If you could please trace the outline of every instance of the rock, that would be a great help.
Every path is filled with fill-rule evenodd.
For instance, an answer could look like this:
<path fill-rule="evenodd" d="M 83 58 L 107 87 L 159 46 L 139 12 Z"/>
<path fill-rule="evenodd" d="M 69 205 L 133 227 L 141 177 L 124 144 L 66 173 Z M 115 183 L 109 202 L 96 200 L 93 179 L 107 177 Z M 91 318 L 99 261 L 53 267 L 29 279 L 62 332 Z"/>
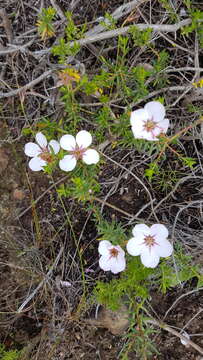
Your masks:
<path fill-rule="evenodd" d="M 113 335 L 122 335 L 128 327 L 130 323 L 129 320 L 129 313 L 127 307 L 123 304 L 118 310 L 114 311 L 107 309 L 103 307 L 101 309 L 99 312 L 98 317 L 97 319 L 87 319 L 87 323 L 99 327 L 107 328 Z"/>
<path fill-rule="evenodd" d="M 23 191 L 19 189 L 15 189 L 13 192 L 13 195 L 14 199 L 19 200 L 23 200 L 25 197 L 25 193 Z"/>

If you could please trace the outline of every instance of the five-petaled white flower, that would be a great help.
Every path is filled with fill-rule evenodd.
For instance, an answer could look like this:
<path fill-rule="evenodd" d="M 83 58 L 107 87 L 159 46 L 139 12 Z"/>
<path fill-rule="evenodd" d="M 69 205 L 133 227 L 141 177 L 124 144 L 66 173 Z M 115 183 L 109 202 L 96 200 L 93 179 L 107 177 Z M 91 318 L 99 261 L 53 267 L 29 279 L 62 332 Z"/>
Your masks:
<path fill-rule="evenodd" d="M 145 105 L 143 109 L 136 110 L 131 113 L 130 121 L 132 128 L 133 133 L 135 138 L 141 139 L 145 139 L 151 141 L 156 141 L 160 139 L 156 138 L 161 134 L 166 133 L 169 126 L 169 120 L 165 118 L 165 108 L 160 102 L 156 101 L 151 101 Z"/>
<path fill-rule="evenodd" d="M 116 274 L 124 270 L 126 266 L 125 253 L 122 248 L 118 245 L 114 246 L 110 242 L 106 240 L 102 240 L 101 242 L 100 240 L 98 251 L 101 256 L 99 260 L 99 265 L 102 270 L 106 271 L 110 271 L 115 274 Z"/>
<path fill-rule="evenodd" d="M 88 131 L 82 130 L 76 135 L 76 139 L 74 136 L 68 134 L 61 137 L 60 142 L 61 147 L 69 152 L 69 155 L 65 155 L 61 161 L 60 159 L 59 166 L 60 168 L 65 171 L 70 171 L 74 169 L 77 163 L 77 160 L 82 159 L 87 165 L 96 164 L 99 160 L 99 155 L 97 151 L 93 149 L 88 149 L 89 145 L 91 145 L 92 141 L 92 137 L 90 133 Z"/>
<path fill-rule="evenodd" d="M 141 255 L 141 261 L 145 267 L 154 268 L 158 265 L 160 257 L 167 257 L 171 255 L 173 251 L 173 248 L 171 244 L 167 239 L 168 235 L 168 230 L 164 225 L 160 224 L 155 224 L 150 227 L 144 224 L 138 224 L 133 228 L 132 232 L 134 237 L 129 240 L 127 244 L 127 250 L 130 255 L 135 256 Z"/>
<path fill-rule="evenodd" d="M 38 171 L 43 170 L 44 166 L 45 166 L 53 161 L 53 155 L 58 153 L 60 149 L 60 145 L 59 144 L 56 140 L 51 140 L 48 144 L 46 137 L 40 132 L 38 133 L 37 133 L 35 137 L 37 144 L 32 142 L 27 143 L 25 146 L 24 151 L 27 156 L 32 157 L 32 158 L 29 162 L 29 166 L 31 170 L 36 171 Z"/>

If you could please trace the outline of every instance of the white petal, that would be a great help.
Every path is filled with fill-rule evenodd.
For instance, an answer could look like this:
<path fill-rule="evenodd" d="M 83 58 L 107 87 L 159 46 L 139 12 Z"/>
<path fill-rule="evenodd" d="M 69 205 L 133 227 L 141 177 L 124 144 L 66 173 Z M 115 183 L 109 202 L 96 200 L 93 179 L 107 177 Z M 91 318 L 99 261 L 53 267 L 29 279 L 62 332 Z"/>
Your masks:
<path fill-rule="evenodd" d="M 146 226 L 148 225 L 142 224 L 138 224 L 136 225 L 135 225 L 132 231 L 133 235 L 136 236 L 137 236 L 138 233 L 141 233 L 145 235 L 149 235 L 150 233 L 150 227 Z"/>
<path fill-rule="evenodd" d="M 60 140 L 60 144 L 63 149 L 66 150 L 70 151 L 75 149 L 76 145 L 76 143 L 75 139 L 72 135 L 66 134 L 67 135 L 63 135 Z"/>
<path fill-rule="evenodd" d="M 26 155 L 30 157 L 34 157 L 40 154 L 41 153 L 41 149 L 40 148 L 37 144 L 30 142 L 26 144 L 25 143 L 24 151 Z"/>
<path fill-rule="evenodd" d="M 44 169 L 42 168 L 48 163 L 44 160 L 43 160 L 39 157 L 33 157 L 29 162 L 29 164 L 28 164 L 31 170 L 35 171 L 39 171 Z"/>
<path fill-rule="evenodd" d="M 59 161 L 59 166 L 61 170 L 66 171 L 71 171 L 75 168 L 77 161 L 72 155 L 65 155 L 62 160 Z"/>
<path fill-rule="evenodd" d="M 156 240 L 157 245 L 155 245 L 156 253 L 161 257 L 167 257 L 171 255 L 173 251 L 173 247 L 171 243 L 167 240 L 162 240 L 161 242 Z"/>
<path fill-rule="evenodd" d="M 78 133 L 76 136 L 76 143 L 77 143 L 79 147 L 86 148 L 91 145 L 92 141 L 92 135 L 87 131 L 83 130 L 79 132 Z"/>
<path fill-rule="evenodd" d="M 147 110 L 150 116 L 150 118 L 153 117 L 153 119 L 155 122 L 159 122 L 163 120 L 165 116 L 165 107 L 158 101 L 151 101 L 145 105 L 144 109 Z"/>
<path fill-rule="evenodd" d="M 118 256 L 119 257 L 124 257 L 125 255 L 125 251 L 118 245 L 114 246 L 114 248 L 115 248 L 119 251 Z"/>
<path fill-rule="evenodd" d="M 140 110 L 136 110 L 132 112 L 131 113 L 130 120 L 131 126 L 135 126 L 139 123 L 148 119 L 149 119 L 149 115 L 147 111 L 144 109 L 138 109 Z"/>
<path fill-rule="evenodd" d="M 103 240 L 99 242 L 99 245 L 98 250 L 99 254 L 106 256 L 109 256 L 109 248 L 113 247 L 112 246 L 112 245 L 109 241 L 105 240 Z"/>
<path fill-rule="evenodd" d="M 140 255 L 145 245 L 144 244 L 144 237 L 141 239 L 131 238 L 128 242 L 126 246 L 127 250 L 128 253 L 133 256 L 137 256 Z"/>
<path fill-rule="evenodd" d="M 160 239 L 158 240 L 162 241 L 160 240 L 165 239 L 167 238 L 169 233 L 168 234 L 168 229 L 162 224 L 155 224 L 150 227 L 150 234 L 154 236 L 155 236 L 156 240 Z"/>
<path fill-rule="evenodd" d="M 45 136 L 40 132 L 36 134 L 35 138 L 37 142 L 41 148 L 46 148 L 47 144 L 47 140 Z"/>
<path fill-rule="evenodd" d="M 121 257 L 118 256 L 114 258 L 111 258 L 109 262 L 110 262 L 110 269 L 112 273 L 116 274 L 124 270 L 126 266 L 126 262 L 125 257 L 121 256 Z"/>
<path fill-rule="evenodd" d="M 141 261 L 142 263 L 145 267 L 154 268 L 158 265 L 160 258 L 159 256 L 154 249 L 154 248 L 145 247 L 144 251 L 142 251 L 141 256 Z"/>
<path fill-rule="evenodd" d="M 157 138 L 158 134 L 159 136 L 161 131 L 157 128 L 153 130 L 153 133 L 152 131 L 150 132 L 144 131 L 144 135 L 143 133 L 144 139 L 145 139 L 149 141 L 158 141 L 159 139 Z M 158 131 L 155 130 L 158 129 Z"/>
<path fill-rule="evenodd" d="M 60 145 L 58 141 L 54 140 L 51 140 L 49 143 L 48 147 L 49 149 L 50 150 L 54 152 L 54 154 L 57 154 L 58 153 L 60 149 Z"/>
<path fill-rule="evenodd" d="M 132 126 L 132 129 L 131 127 L 134 137 L 137 139 L 143 139 L 144 137 L 144 122 L 140 121 L 137 121 L 137 124 Z"/>
<path fill-rule="evenodd" d="M 110 262 L 109 257 L 103 256 L 101 256 L 99 260 L 99 265 L 101 269 L 105 271 L 109 271 L 111 267 L 111 266 Z"/>
<path fill-rule="evenodd" d="M 166 133 L 168 129 L 169 125 L 169 119 L 166 118 L 164 119 L 163 120 L 159 122 L 159 125 L 161 129 L 161 131 L 160 129 L 161 133 Z"/>
<path fill-rule="evenodd" d="M 94 164 L 96 164 L 99 160 L 99 154 L 96 150 L 92 149 L 87 149 L 84 154 L 83 153 L 82 159 L 85 163 L 89 165 Z"/>

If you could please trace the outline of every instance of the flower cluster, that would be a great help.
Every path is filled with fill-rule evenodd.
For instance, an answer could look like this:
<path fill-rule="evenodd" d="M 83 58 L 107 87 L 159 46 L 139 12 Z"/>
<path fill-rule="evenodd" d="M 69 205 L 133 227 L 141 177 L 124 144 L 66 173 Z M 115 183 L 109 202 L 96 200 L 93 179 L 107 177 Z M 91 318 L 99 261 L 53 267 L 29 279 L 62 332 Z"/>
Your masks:
<path fill-rule="evenodd" d="M 74 169 L 78 160 L 81 159 L 88 165 L 95 164 L 99 161 L 99 155 L 97 151 L 93 149 L 88 148 L 92 141 L 92 137 L 90 133 L 84 130 L 82 130 L 77 134 L 75 139 L 72 135 L 65 135 L 60 138 L 60 144 L 57 140 L 52 140 L 48 143 L 46 138 L 41 132 L 37 133 L 35 139 L 37 143 L 30 142 L 25 145 L 24 151 L 26 155 L 32 158 L 29 162 L 29 166 L 31 170 L 36 171 L 44 170 L 44 167 L 48 164 L 53 162 L 56 154 L 60 151 L 60 147 L 68 152 L 69 154 L 64 156 L 62 160 L 59 161 L 59 167 L 63 170 L 68 172 Z"/>
<path fill-rule="evenodd" d="M 173 251 L 173 248 L 171 244 L 167 239 L 168 235 L 168 230 L 164 225 L 160 224 L 155 224 L 150 227 L 144 224 L 138 224 L 132 229 L 133 237 L 127 242 L 127 251 L 130 255 L 135 256 L 140 256 L 142 264 L 146 267 L 151 268 L 155 268 L 158 264 L 161 257 L 167 257 L 171 255 Z M 123 250 L 119 245 L 114 246 L 108 241 L 104 240 L 100 242 L 98 251 L 101 256 L 99 262 L 99 267 L 105 271 L 111 271 L 115 274 L 120 272 L 124 270 L 126 265 L 125 254 Z"/>
<path fill-rule="evenodd" d="M 92 136 L 88 131 L 82 130 L 77 133 L 76 137 L 69 134 L 62 136 L 60 141 L 52 140 L 48 143 L 46 137 L 40 132 L 35 135 L 36 143 L 30 142 L 26 144 L 24 150 L 26 155 L 30 157 L 29 166 L 31 170 L 36 171 L 44 170 L 44 167 L 48 164 L 54 162 L 61 148 L 67 152 L 59 162 L 60 169 L 67 172 L 71 171 L 76 167 L 77 161 L 82 160 L 86 165 L 97 164 L 99 160 L 99 154 L 96 150 L 88 147 L 92 144 Z M 140 256 L 143 265 L 150 268 L 155 268 L 158 264 L 161 257 L 167 257 L 171 255 L 173 251 L 171 243 L 167 240 L 168 234 L 167 228 L 161 224 L 155 224 L 150 227 L 144 224 L 138 224 L 132 229 L 133 237 L 127 242 L 127 252 L 133 256 Z M 165 118 L 165 108 L 159 101 L 152 101 L 145 105 L 143 109 L 136 110 L 131 113 L 130 121 L 133 133 L 135 138 L 153 141 L 158 141 L 160 136 L 166 133 L 169 126 L 169 120 Z M 113 245 L 107 240 L 100 241 L 98 250 L 100 255 L 99 264 L 101 269 L 105 271 L 110 271 L 116 274 L 124 270 L 126 266 L 125 253 L 123 249 L 118 245 Z"/>

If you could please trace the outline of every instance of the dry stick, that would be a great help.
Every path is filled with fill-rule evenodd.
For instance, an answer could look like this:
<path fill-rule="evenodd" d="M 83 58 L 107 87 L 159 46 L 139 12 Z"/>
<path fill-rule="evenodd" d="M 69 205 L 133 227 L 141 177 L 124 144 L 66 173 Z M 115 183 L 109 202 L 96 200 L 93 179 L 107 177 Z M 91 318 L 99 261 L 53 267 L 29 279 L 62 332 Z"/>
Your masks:
<path fill-rule="evenodd" d="M 197 289 L 195 289 L 188 292 L 179 296 L 170 307 L 166 312 L 164 316 L 164 320 L 166 318 L 169 313 L 181 299 L 187 296 L 191 295 L 196 292 L 203 291 L 203 287 Z"/>
<path fill-rule="evenodd" d="M 107 206 L 121 213 L 129 218 L 134 218 L 134 215 L 130 214 L 127 212 L 119 208 L 114 205 L 113 205 L 106 201 L 98 198 L 96 197 L 92 198 L 97 201 L 102 204 L 102 205 Z"/>
<path fill-rule="evenodd" d="M 173 328 L 166 324 L 158 321 L 154 319 L 150 319 L 145 321 L 149 324 L 151 324 L 157 326 L 164 330 L 165 330 L 174 335 L 180 339 L 184 341 L 189 345 L 196 350 L 201 354 L 203 355 L 203 349 L 192 341 L 177 331 L 173 329 Z"/>
<path fill-rule="evenodd" d="M 203 177 L 201 176 L 189 176 L 191 175 L 184 177 L 178 181 L 172 190 L 161 200 L 160 201 L 154 208 L 154 211 L 158 209 L 163 202 L 164 202 L 175 193 L 179 186 L 183 184 L 186 181 L 190 179 L 201 179 L 202 181 Z M 148 218 L 149 220 L 152 215 L 152 213 L 151 213 Z"/>
<path fill-rule="evenodd" d="M 67 21 L 67 19 L 60 7 L 56 2 L 55 0 L 50 0 L 50 2 L 53 7 L 56 11 L 59 16 L 63 21 Z"/>
<path fill-rule="evenodd" d="M 98 41 L 111 38 L 122 34 L 126 34 L 129 30 L 130 26 L 126 27 L 109 31 L 93 36 L 75 41 L 70 42 L 69 45 L 72 46 L 75 44 L 80 44 L 81 46 L 92 43 Z M 191 23 L 191 19 L 187 19 L 173 25 L 157 25 L 139 24 L 135 25 L 141 30 L 149 28 L 150 28 L 155 31 L 161 31 L 172 32 L 176 31 L 182 27 Z M 0 98 L 4 98 L 18 95 L 21 91 L 25 91 L 38 83 L 43 80 L 53 72 L 54 72 L 54 68 L 44 73 L 36 79 L 27 84 L 21 88 L 17 89 L 18 90 L 13 90 L 7 93 L 0 93 Z M 48 53 L 51 49 L 47 49 Z"/>
<path fill-rule="evenodd" d="M 18 51 L 22 51 L 34 43 L 35 39 L 35 38 L 31 40 L 30 41 L 23 45 L 18 45 L 20 46 L 12 44 L 12 47 L 4 48 L 2 49 L 4 50 L 0 50 L 0 56 L 2 56 L 14 53 Z"/>
<path fill-rule="evenodd" d="M 0 24 L 4 27 L 9 43 L 12 43 L 13 41 L 13 36 L 11 24 L 10 20 L 5 10 L 6 9 L 0 9 L 0 15 L 3 20 L 2 24 Z"/>
<path fill-rule="evenodd" d="M 172 240 L 174 237 L 175 229 L 178 219 L 179 216 L 182 212 L 183 211 L 188 208 L 194 205 L 199 204 L 203 204 L 203 200 L 193 200 L 195 201 L 190 201 L 189 204 L 186 205 L 179 209 L 179 210 L 176 215 L 173 225 L 173 226 L 172 230 L 171 235 Z"/>
<path fill-rule="evenodd" d="M 45 72 L 37 78 L 33 80 L 24 86 L 15 90 L 13 90 L 7 93 L 0 93 L 0 98 L 5 98 L 18 95 L 22 93 L 31 88 L 43 80 L 50 75 L 56 70 L 52 69 Z"/>
<path fill-rule="evenodd" d="M 93 35 L 77 41 L 73 41 L 68 44 L 71 46 L 75 45 L 73 44 L 78 44 L 82 46 L 85 45 L 99 41 L 112 38 L 113 37 L 117 37 L 117 36 L 126 34 L 130 30 L 131 26 L 127 26 L 125 27 L 120 28 L 113 30 L 107 31 L 100 34 Z M 136 24 L 136 28 L 140 30 L 151 29 L 154 31 L 159 32 L 175 32 L 180 29 L 180 28 L 188 25 L 191 23 L 191 19 L 187 19 L 182 21 L 178 23 L 171 25 L 151 24 Z"/>
<path fill-rule="evenodd" d="M 124 170 L 129 174 L 137 181 L 140 183 L 145 190 L 148 195 L 150 199 L 151 206 L 152 212 L 155 218 L 158 222 L 159 224 L 159 220 L 156 215 L 154 211 L 153 202 L 155 200 L 153 200 L 150 192 L 146 186 L 140 179 L 139 177 L 138 177 L 131 171 L 122 165 L 118 163 L 105 154 L 101 152 L 101 154 L 105 157 L 110 161 L 118 166 Z"/>
<path fill-rule="evenodd" d="M 18 215 L 16 217 L 14 220 L 18 220 L 19 219 L 24 215 L 31 209 L 32 209 L 33 205 L 36 205 L 39 201 L 40 200 L 53 188 L 60 183 L 66 180 L 69 176 L 67 175 L 65 176 L 61 179 L 60 179 L 56 182 L 53 184 L 47 189 L 35 200 L 34 200 L 30 206 L 24 210 Z"/>
<path fill-rule="evenodd" d="M 150 94 L 146 96 L 134 103 L 129 104 L 128 107 L 133 107 L 138 105 L 144 101 L 145 101 L 162 93 L 169 91 L 184 91 L 188 90 L 188 91 L 192 89 L 193 87 L 192 85 L 189 85 L 185 86 L 174 86 L 163 88 L 162 89 L 151 92 Z"/>
<path fill-rule="evenodd" d="M 48 281 L 51 274 L 56 266 L 57 266 L 64 249 L 64 247 L 62 246 L 53 264 L 48 272 L 44 278 L 31 294 L 28 297 L 22 304 L 19 308 L 18 307 L 17 313 L 21 313 L 24 308 L 36 294 L 40 289 L 43 285 L 45 283 Z"/>
<path fill-rule="evenodd" d="M 110 31 L 104 32 L 100 34 L 94 36 L 86 37 L 82 39 L 68 43 L 68 45 L 72 46 L 76 44 L 78 44 L 82 46 L 85 45 L 98 41 L 126 34 L 130 29 L 130 26 L 129 26 L 121 28 Z M 182 21 L 178 23 L 173 25 L 169 25 L 155 24 L 156 25 L 150 24 L 136 24 L 136 27 L 141 30 L 147 29 L 150 28 L 154 31 L 157 32 L 175 32 L 182 27 L 190 24 L 191 23 L 191 19 L 187 19 Z M 51 48 L 47 48 L 47 49 L 36 51 L 33 53 L 37 56 L 42 56 L 51 52 Z"/>
<path fill-rule="evenodd" d="M 139 6 L 142 3 L 147 1 L 149 0 L 134 0 L 126 4 L 124 4 L 118 7 L 111 15 L 112 18 L 116 20 L 120 19 L 120 18 L 129 14 L 134 8 Z M 100 24 L 98 25 L 97 25 L 92 29 L 88 31 L 85 33 L 85 37 L 88 37 L 99 33 L 105 30 L 105 26 Z M 109 26 L 110 22 L 108 19 L 104 19 L 105 24 Z M 99 21 L 102 19 L 100 18 L 98 21 Z M 97 18 L 96 20 L 97 22 Z"/>
<path fill-rule="evenodd" d="M 68 10 L 71 11 L 73 11 L 77 5 L 80 1 L 81 0 L 72 0 L 70 5 L 69 6 Z"/>

